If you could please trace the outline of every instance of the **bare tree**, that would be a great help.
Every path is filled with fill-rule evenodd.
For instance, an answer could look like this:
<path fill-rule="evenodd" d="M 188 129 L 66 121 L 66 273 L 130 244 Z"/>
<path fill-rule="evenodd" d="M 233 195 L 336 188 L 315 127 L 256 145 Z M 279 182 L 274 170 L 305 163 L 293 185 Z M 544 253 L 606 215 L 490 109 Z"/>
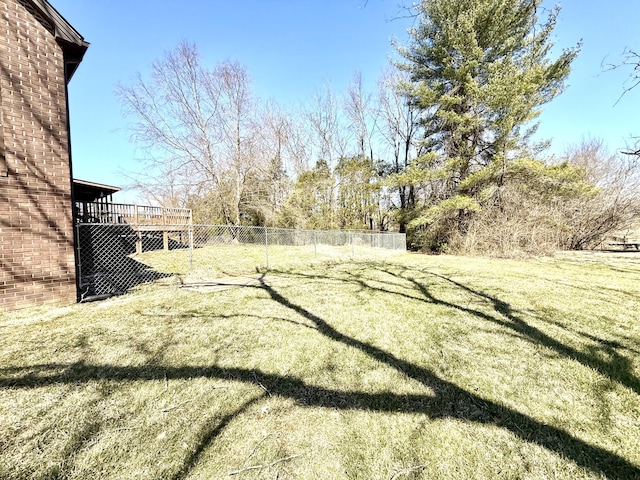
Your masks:
<path fill-rule="evenodd" d="M 255 162 L 256 166 L 251 178 L 251 184 L 246 190 L 243 199 L 243 209 L 251 214 L 253 224 L 270 225 L 275 223 L 278 210 L 282 207 L 290 189 L 290 172 L 297 170 L 300 162 L 306 162 L 297 158 L 296 132 L 289 114 L 273 101 L 265 104 L 259 113 L 259 117 L 253 128 L 253 135 L 260 147 L 254 154 L 259 160 Z"/>
<path fill-rule="evenodd" d="M 402 89 L 402 85 L 408 78 L 406 73 L 395 69 L 386 70 L 378 81 L 378 92 L 379 120 L 376 125 L 382 139 L 382 143 L 392 157 L 391 172 L 397 174 L 403 172 L 410 164 L 417 154 L 415 145 L 416 141 L 418 112 L 408 101 Z M 410 185 L 398 185 L 398 206 L 400 212 L 405 212 L 415 206 L 415 188 Z M 399 218 L 400 232 L 405 232 L 407 222 L 405 218 Z"/>
<path fill-rule="evenodd" d="M 149 81 L 138 75 L 132 84 L 118 87 L 118 93 L 126 113 L 133 118 L 132 139 L 146 148 L 144 177 L 139 179 L 147 188 L 160 192 L 170 178 L 174 187 L 172 194 L 183 196 L 183 201 L 194 195 L 213 194 L 217 199 L 216 204 L 221 210 L 221 216 L 229 224 L 241 223 L 241 200 L 248 181 L 256 167 L 255 140 L 251 133 L 253 129 L 253 102 L 248 74 L 244 67 L 235 62 L 225 62 L 210 70 L 203 67 L 197 49 L 194 45 L 183 42 L 174 51 L 166 53 L 162 59 L 152 64 Z M 166 203 L 170 198 L 163 198 L 160 203 Z"/>
<path fill-rule="evenodd" d="M 137 191 L 142 201 L 149 205 L 161 205 L 168 208 L 190 208 L 189 201 L 191 193 L 191 189 L 183 183 L 177 172 L 171 169 L 164 169 L 162 177 L 158 177 L 157 172 L 148 172 L 144 171 L 133 174 L 123 173 L 131 182 L 127 187 Z"/>
<path fill-rule="evenodd" d="M 345 113 L 349 123 L 348 127 L 355 137 L 357 145 L 357 151 L 353 153 L 362 157 L 368 157 L 373 161 L 375 161 L 373 149 L 374 149 L 374 138 L 377 128 L 377 123 L 380 110 L 374 103 L 374 95 L 365 92 L 361 73 L 357 71 L 347 89 L 347 93 L 344 104 Z"/>
<path fill-rule="evenodd" d="M 623 86 L 623 90 L 615 104 L 620 102 L 625 95 L 636 88 L 640 83 L 640 54 L 638 51 L 626 48 L 622 54 L 622 59 L 617 63 L 603 65 L 604 71 L 610 71 L 624 68 L 625 69 L 631 68 L 632 70 Z M 630 138 L 632 144 L 620 153 L 633 156 L 640 157 L 640 146 L 638 143 L 638 137 Z"/>
<path fill-rule="evenodd" d="M 331 89 L 329 85 L 325 85 L 323 90 L 315 92 L 310 104 L 305 110 L 305 116 L 308 123 L 312 143 L 315 148 L 316 159 L 326 161 L 331 170 L 333 169 L 339 160 L 347 154 L 347 139 L 345 134 L 346 130 L 344 126 L 340 112 L 338 99 Z"/>
<path fill-rule="evenodd" d="M 640 216 L 640 203 L 637 198 L 640 193 L 640 158 L 635 155 L 615 155 L 607 152 L 601 140 L 588 139 L 573 147 L 566 153 L 566 159 L 573 165 L 583 167 L 587 181 L 597 187 L 597 194 L 588 199 L 583 198 L 563 206 L 571 234 L 567 246 L 572 249 L 581 249 L 600 245 L 609 235 L 624 231 L 637 223 Z"/>
<path fill-rule="evenodd" d="M 289 161 L 289 166 L 294 174 L 298 176 L 307 171 L 312 167 L 313 159 L 312 134 L 308 128 L 304 128 L 304 124 L 307 123 L 305 111 L 288 111 L 288 117 L 289 121 L 287 141 L 284 145 L 284 150 Z"/>

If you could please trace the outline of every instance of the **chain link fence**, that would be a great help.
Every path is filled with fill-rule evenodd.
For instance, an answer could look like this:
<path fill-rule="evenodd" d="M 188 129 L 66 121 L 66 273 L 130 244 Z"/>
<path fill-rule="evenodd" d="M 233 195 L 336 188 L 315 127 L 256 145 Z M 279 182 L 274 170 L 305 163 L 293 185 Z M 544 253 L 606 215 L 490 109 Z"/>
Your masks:
<path fill-rule="evenodd" d="M 179 278 L 183 282 L 201 282 L 226 276 L 245 275 L 264 269 L 288 269 L 304 263 L 355 258 L 373 258 L 406 251 L 406 234 L 357 231 L 321 231 L 242 226 L 212 225 L 167 225 L 81 223 L 77 225 L 79 283 L 81 300 L 97 299 L 125 293 L 139 285 L 163 279 Z"/>

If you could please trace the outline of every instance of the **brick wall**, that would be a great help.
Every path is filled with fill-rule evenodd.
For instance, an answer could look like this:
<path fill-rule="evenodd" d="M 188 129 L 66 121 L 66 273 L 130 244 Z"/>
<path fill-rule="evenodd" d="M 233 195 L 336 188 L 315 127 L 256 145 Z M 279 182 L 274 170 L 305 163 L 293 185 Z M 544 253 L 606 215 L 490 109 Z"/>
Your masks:
<path fill-rule="evenodd" d="M 50 30 L 51 26 L 37 20 L 23 0 L 0 0 L 0 94 L 2 122 L 0 146 L 4 145 L 4 164 L 7 172 L 4 177 L 0 162 L 0 310 L 9 310 L 39 304 L 67 304 L 76 301 L 75 268 L 71 192 L 71 177 L 68 146 L 66 96 L 63 53 Z"/>

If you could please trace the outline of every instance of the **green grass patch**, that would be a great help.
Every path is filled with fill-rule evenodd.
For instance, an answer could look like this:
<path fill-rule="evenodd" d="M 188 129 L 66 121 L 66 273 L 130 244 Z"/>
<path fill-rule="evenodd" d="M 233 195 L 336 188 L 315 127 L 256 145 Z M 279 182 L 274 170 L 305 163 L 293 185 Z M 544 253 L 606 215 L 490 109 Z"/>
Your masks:
<path fill-rule="evenodd" d="M 523 261 L 400 254 L 389 258 L 323 261 L 310 252 L 308 257 L 284 254 L 276 268 L 258 268 L 261 284 L 215 291 L 156 286 L 107 301 L 55 309 L 41 308 L 0 315 L 0 478 L 7 479 L 257 479 L 315 479 L 548 478 L 565 479 L 640 478 L 640 315 L 636 309 L 640 291 L 640 256 L 570 255 Z M 200 278 L 256 272 L 254 253 L 236 248 L 222 254 L 208 253 L 214 259 L 206 270 L 203 248 Z M 166 272 L 188 274 L 181 256 L 146 255 L 145 261 Z"/>
<path fill-rule="evenodd" d="M 290 245 L 254 245 L 237 243 L 239 244 L 207 245 L 194 248 L 190 254 L 188 249 L 168 251 L 156 250 L 132 256 L 138 261 L 150 266 L 159 273 L 179 275 L 185 283 L 199 282 L 230 276 L 246 275 L 271 269 L 297 269 L 325 263 L 376 260 L 385 259 L 405 253 L 401 251 L 357 245 L 332 246 L 323 244 L 294 246 Z"/>

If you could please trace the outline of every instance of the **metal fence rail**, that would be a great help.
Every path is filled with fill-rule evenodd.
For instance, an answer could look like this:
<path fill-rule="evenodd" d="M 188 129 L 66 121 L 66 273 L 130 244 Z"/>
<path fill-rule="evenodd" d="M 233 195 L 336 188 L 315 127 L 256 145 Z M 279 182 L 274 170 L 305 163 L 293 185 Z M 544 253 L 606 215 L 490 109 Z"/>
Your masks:
<path fill-rule="evenodd" d="M 129 223 L 121 224 L 79 223 L 77 229 L 81 300 L 100 298 L 124 293 L 141 284 L 178 275 L 201 280 L 214 277 L 222 272 L 240 274 L 255 272 L 257 268 L 276 268 L 294 266 L 296 262 L 331 259 L 372 257 L 406 251 L 406 234 L 357 231 L 334 231 L 300 230 L 249 226 Z"/>

